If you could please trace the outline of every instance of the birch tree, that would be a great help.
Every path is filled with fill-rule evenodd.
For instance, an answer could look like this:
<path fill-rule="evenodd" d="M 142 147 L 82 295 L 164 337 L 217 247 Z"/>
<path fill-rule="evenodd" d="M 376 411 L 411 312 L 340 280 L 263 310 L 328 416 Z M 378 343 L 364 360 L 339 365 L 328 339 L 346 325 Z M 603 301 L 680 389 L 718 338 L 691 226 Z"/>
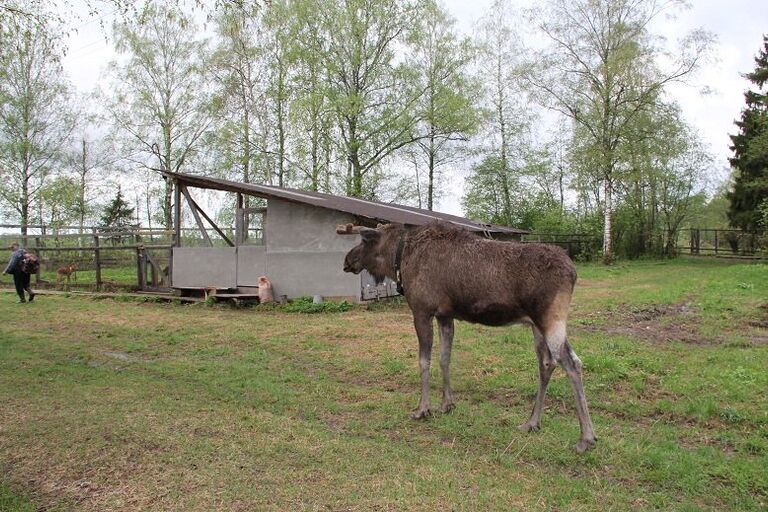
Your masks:
<path fill-rule="evenodd" d="M 323 40 L 321 62 L 328 75 L 326 94 L 335 115 L 340 138 L 338 149 L 344 156 L 347 167 L 345 186 L 347 195 L 357 197 L 374 197 L 378 185 L 376 177 L 382 162 L 401 148 L 417 140 L 414 129 L 419 118 L 414 107 L 425 91 L 416 82 L 414 69 L 396 59 L 397 50 L 405 47 L 409 28 L 414 26 L 421 7 L 421 1 L 371 0 L 315 0 L 312 9 L 308 9 L 304 14 L 316 18 L 321 25 Z"/>
<path fill-rule="evenodd" d="M 493 207 L 495 212 L 492 217 L 496 222 L 513 226 L 518 218 L 515 211 L 515 194 L 520 188 L 519 184 L 527 161 L 526 148 L 532 147 L 529 129 L 534 115 L 528 108 L 525 101 L 526 95 L 521 86 L 520 76 L 522 63 L 521 50 L 522 46 L 518 37 L 519 31 L 515 26 L 514 20 L 520 17 L 505 0 L 496 0 L 479 24 L 475 40 L 479 50 L 478 63 L 478 74 L 482 78 L 484 104 L 488 113 L 488 122 L 485 127 L 481 150 L 485 155 L 484 161 L 473 169 L 474 174 L 469 181 L 464 204 L 478 213 L 482 211 L 483 202 L 477 203 L 478 199 L 484 198 L 488 201 L 499 201 Z M 495 193 L 489 197 L 484 191 L 476 189 L 484 183 L 493 183 Z"/>
<path fill-rule="evenodd" d="M 32 213 L 32 207 L 48 179 L 57 169 L 76 123 L 71 102 L 70 85 L 62 76 L 59 62 L 62 50 L 61 41 L 57 38 L 55 30 L 43 27 L 35 20 L 20 19 L 17 23 L 15 31 L 3 34 L 3 44 L 0 48 L 0 143 L 0 197 L 17 217 L 21 225 L 21 234 L 26 238 Z"/>
<path fill-rule="evenodd" d="M 417 42 L 410 60 L 418 71 L 422 89 L 424 93 L 417 104 L 420 120 L 417 127 L 419 138 L 416 144 L 426 168 L 425 206 L 429 210 L 433 209 L 435 200 L 440 194 L 441 179 L 440 172 L 444 166 L 457 158 L 457 143 L 466 142 L 477 129 L 481 119 L 478 105 L 480 85 L 469 74 L 469 67 L 474 57 L 474 49 L 469 38 L 460 38 L 456 33 L 455 22 L 437 2 L 427 2 L 420 19 L 417 36 L 413 39 Z"/>
<path fill-rule="evenodd" d="M 218 43 L 214 50 L 210 68 L 219 100 L 216 115 L 217 129 L 216 136 L 217 167 L 223 169 L 234 169 L 235 178 L 245 183 L 269 183 L 271 179 L 267 148 L 271 135 L 269 116 L 264 103 L 266 72 L 262 64 L 263 58 L 262 40 L 265 36 L 261 22 L 260 9 L 248 5 L 233 4 L 224 6 L 216 18 L 216 28 L 218 35 Z"/>
<path fill-rule="evenodd" d="M 652 107 L 656 99 L 667 84 L 686 79 L 700 66 L 714 40 L 712 35 L 702 30 L 695 30 L 681 38 L 674 53 L 665 51 L 664 40 L 652 34 L 652 23 L 661 16 L 669 13 L 674 7 L 683 5 L 683 1 L 656 2 L 652 0 L 549 0 L 545 6 L 536 10 L 532 18 L 550 43 L 545 50 L 535 55 L 536 62 L 528 68 L 527 80 L 541 92 L 547 106 L 568 117 L 585 130 L 596 153 L 597 172 L 603 187 L 603 258 L 607 263 L 613 259 L 612 217 L 614 192 L 620 147 L 633 120 L 642 112 Z"/>
<path fill-rule="evenodd" d="M 127 148 L 133 162 L 146 169 L 155 169 L 165 172 L 178 172 L 186 168 L 200 146 L 204 135 L 212 123 L 210 91 L 204 76 L 205 63 L 201 61 L 207 51 L 207 42 L 197 39 L 197 28 L 192 20 L 174 8 L 149 5 L 142 11 L 137 24 L 118 23 L 114 28 L 117 50 L 126 56 L 125 61 L 112 62 L 111 69 L 113 91 L 107 108 L 118 131 L 127 135 Z M 171 201 L 172 191 L 170 182 L 166 182 L 162 208 L 166 230 L 172 227 Z"/>

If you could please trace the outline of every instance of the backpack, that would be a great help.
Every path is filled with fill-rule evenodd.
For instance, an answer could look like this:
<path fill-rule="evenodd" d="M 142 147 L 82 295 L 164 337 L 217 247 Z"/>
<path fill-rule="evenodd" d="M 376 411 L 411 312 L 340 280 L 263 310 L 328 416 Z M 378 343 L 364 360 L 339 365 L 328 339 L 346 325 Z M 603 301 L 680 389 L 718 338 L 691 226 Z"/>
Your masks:
<path fill-rule="evenodd" d="M 39 271 L 40 265 L 39 261 L 36 255 L 28 252 L 26 252 L 23 257 L 21 264 L 21 271 L 28 274 L 35 274 Z"/>

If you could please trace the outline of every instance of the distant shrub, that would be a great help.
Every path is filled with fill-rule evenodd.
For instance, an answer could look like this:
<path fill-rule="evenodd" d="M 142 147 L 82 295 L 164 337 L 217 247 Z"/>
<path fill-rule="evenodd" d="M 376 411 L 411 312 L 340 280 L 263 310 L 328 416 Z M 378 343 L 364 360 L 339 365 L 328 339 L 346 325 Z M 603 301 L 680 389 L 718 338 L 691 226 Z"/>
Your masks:
<path fill-rule="evenodd" d="M 290 301 L 285 305 L 279 308 L 286 312 L 303 313 L 332 313 L 348 311 L 355 306 L 346 300 L 340 302 L 332 301 L 324 301 L 316 305 L 311 297 L 301 297 Z"/>

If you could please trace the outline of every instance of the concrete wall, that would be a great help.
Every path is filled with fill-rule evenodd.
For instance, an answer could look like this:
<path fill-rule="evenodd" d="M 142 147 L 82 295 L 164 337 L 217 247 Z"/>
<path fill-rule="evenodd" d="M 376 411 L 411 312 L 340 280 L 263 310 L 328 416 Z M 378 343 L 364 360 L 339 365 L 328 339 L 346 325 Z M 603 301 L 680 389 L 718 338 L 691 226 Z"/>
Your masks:
<path fill-rule="evenodd" d="M 258 286 L 258 278 L 267 274 L 267 265 L 266 250 L 265 246 L 247 245 L 237 247 L 237 260 L 236 264 L 237 282 L 237 286 Z"/>
<path fill-rule="evenodd" d="M 335 232 L 337 225 L 353 222 L 352 216 L 337 211 L 270 198 L 267 208 L 265 232 L 266 246 L 241 246 L 234 248 L 174 248 L 173 287 L 203 287 L 234 288 L 238 286 L 257 286 L 259 276 L 266 275 L 273 285 L 275 295 L 286 295 L 290 298 L 304 296 L 321 295 L 325 297 L 346 297 L 359 300 L 361 293 L 361 277 L 342 271 L 344 257 L 349 250 L 360 241 L 358 236 L 339 236 Z"/>
<path fill-rule="evenodd" d="M 352 216 L 336 211 L 274 199 L 269 199 L 266 220 L 267 275 L 273 284 L 276 295 L 286 295 L 292 297 L 318 295 L 359 299 L 361 290 L 359 276 L 342 272 L 343 260 L 347 252 L 359 242 L 359 236 L 339 236 L 334 232 L 338 225 L 354 221 Z"/>
<path fill-rule="evenodd" d="M 215 288 L 233 288 L 237 286 L 236 269 L 235 261 L 236 257 L 236 248 L 202 247 L 175 247 L 173 251 L 173 271 L 172 280 L 174 287 Z"/>

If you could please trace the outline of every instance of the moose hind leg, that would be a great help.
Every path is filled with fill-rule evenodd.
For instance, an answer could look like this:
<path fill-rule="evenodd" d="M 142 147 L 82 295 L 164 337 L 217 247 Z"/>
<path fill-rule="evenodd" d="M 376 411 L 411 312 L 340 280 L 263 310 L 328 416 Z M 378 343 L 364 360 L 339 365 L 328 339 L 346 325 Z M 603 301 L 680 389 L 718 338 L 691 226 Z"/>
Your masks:
<path fill-rule="evenodd" d="M 440 337 L 440 364 L 443 384 L 441 412 L 448 413 L 455 407 L 450 384 L 450 362 L 453 338 L 454 334 L 454 322 L 452 318 L 438 317 L 438 321 Z"/>
<path fill-rule="evenodd" d="M 582 363 L 569 344 L 566 339 L 560 349 L 560 362 L 570 381 L 575 395 L 577 412 L 581 431 L 581 437 L 575 448 L 578 453 L 582 453 L 593 447 L 597 440 L 590 416 L 582 382 Z"/>
<path fill-rule="evenodd" d="M 433 341 L 433 333 L 432 316 L 414 314 L 414 324 L 418 339 L 419 345 L 419 363 L 421 382 L 421 395 L 419 405 L 411 414 L 412 419 L 425 419 L 431 415 L 430 408 L 429 385 L 429 377 L 432 345 Z"/>
<path fill-rule="evenodd" d="M 550 352 L 545 340 L 544 336 L 536 326 L 532 326 L 539 371 L 539 386 L 532 412 L 529 420 L 518 427 L 523 432 L 537 431 L 540 427 L 540 420 L 541 414 L 544 404 L 547 387 L 551 376 L 555 368 L 556 364 Z"/>

